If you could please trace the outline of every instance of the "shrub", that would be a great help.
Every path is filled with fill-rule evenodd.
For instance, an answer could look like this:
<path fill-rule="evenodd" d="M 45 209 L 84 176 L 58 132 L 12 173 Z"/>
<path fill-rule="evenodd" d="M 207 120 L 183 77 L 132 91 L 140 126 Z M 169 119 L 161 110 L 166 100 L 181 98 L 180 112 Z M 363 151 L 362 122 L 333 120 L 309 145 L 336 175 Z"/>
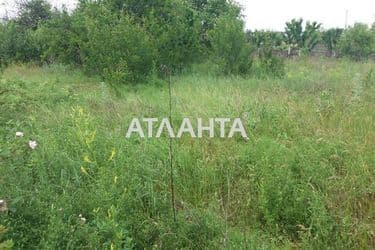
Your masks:
<path fill-rule="evenodd" d="M 56 62 L 68 64 L 81 64 L 80 51 L 78 44 L 79 39 L 80 35 L 78 31 L 74 26 L 75 22 L 75 16 L 71 17 L 64 9 L 62 12 L 54 11 L 52 18 L 47 22 L 39 26 L 34 35 L 41 53 L 41 60 L 49 62 Z"/>
<path fill-rule="evenodd" d="M 91 9 L 87 10 L 84 24 L 87 31 L 87 38 L 80 42 L 83 50 L 83 66 L 87 72 L 101 75 L 106 79 L 112 82 L 118 83 L 131 82 L 138 82 L 145 78 L 153 69 L 154 49 L 152 43 L 146 31 L 139 25 L 133 23 L 131 18 L 127 16 L 122 16 L 119 18 L 106 9 L 95 6 Z"/>
<path fill-rule="evenodd" d="M 51 13 L 50 9 L 51 7 L 45 0 L 32 0 L 28 1 L 19 1 L 19 8 L 18 15 L 13 19 L 4 24 L 0 24 L 0 64 L 7 64 L 13 61 L 27 62 L 40 60 L 40 52 L 33 35 L 34 30 L 38 27 L 38 25 L 46 21 L 50 18 Z"/>
<path fill-rule="evenodd" d="M 328 30 L 327 30 L 322 33 L 322 40 L 325 45 L 329 51 L 331 55 L 332 56 L 336 56 L 337 45 L 341 36 L 343 29 L 337 28 L 332 28 Z"/>
<path fill-rule="evenodd" d="M 318 31 L 322 25 L 315 22 L 306 22 L 304 29 L 303 26 L 303 19 L 301 18 L 297 20 L 293 18 L 291 21 L 286 23 L 285 32 L 284 34 L 286 42 L 291 46 L 295 46 L 299 49 L 301 49 L 306 52 L 311 52 L 319 41 L 319 35 Z"/>
<path fill-rule="evenodd" d="M 29 0 L 27 1 L 19 1 L 19 11 L 17 19 L 16 19 L 18 24 L 27 29 L 31 29 L 34 30 L 39 26 L 37 25 L 51 18 L 51 5 L 45 0 Z"/>
<path fill-rule="evenodd" d="M 39 52 L 36 45 L 34 38 L 33 40 L 32 32 L 34 31 L 26 29 L 15 22 L 11 21 L 4 25 L 0 25 L 0 60 L 3 64 L 7 64 L 13 61 L 27 62 L 39 59 Z"/>
<path fill-rule="evenodd" d="M 339 41 L 339 45 L 338 45 L 341 55 L 349 57 L 356 60 L 360 60 L 367 59 L 371 54 L 375 52 L 375 34 L 370 30 L 366 24 L 357 23 L 352 27 L 345 31 L 344 32 Z"/>
<path fill-rule="evenodd" d="M 282 58 L 272 55 L 272 51 L 268 50 L 266 50 L 260 53 L 259 62 L 261 73 L 267 76 L 271 76 L 279 78 L 283 77 L 285 74 L 285 64 L 283 58 Z"/>
<path fill-rule="evenodd" d="M 241 16 L 241 7 L 233 1 L 221 0 L 208 1 L 206 0 L 186 0 L 192 7 L 197 13 L 199 19 L 200 27 L 200 41 L 203 47 L 207 49 L 211 47 L 210 40 L 208 34 L 215 26 L 217 18 L 226 14 L 227 13 L 232 13 L 232 15 L 238 18 Z"/>
<path fill-rule="evenodd" d="M 270 34 L 265 34 L 263 38 L 263 42 L 259 43 L 258 51 L 258 55 L 259 59 L 258 68 L 254 71 L 257 75 L 262 77 L 265 76 L 269 76 L 281 78 L 285 75 L 285 66 L 284 59 L 280 57 L 273 55 L 273 50 L 276 45 L 275 45 L 274 41 L 274 37 Z"/>
<path fill-rule="evenodd" d="M 253 44 L 258 48 L 261 48 L 266 42 L 275 48 L 282 48 L 284 45 L 284 40 L 283 33 L 281 32 L 270 31 L 262 30 L 257 30 L 253 31 L 247 31 L 246 34 L 248 41 Z"/>
<path fill-rule="evenodd" d="M 212 45 L 213 59 L 219 66 L 224 73 L 229 74 L 247 74 L 250 70 L 252 63 L 251 54 L 252 48 L 246 39 L 246 36 L 243 30 L 244 26 L 243 21 L 231 15 L 227 15 L 218 18 L 215 28 L 210 33 L 210 40 Z"/>
<path fill-rule="evenodd" d="M 199 31 L 200 25 L 197 13 L 185 3 L 182 1 L 172 1 L 170 2 L 166 2 L 162 7 L 153 9 L 147 17 L 144 25 L 150 35 L 152 42 L 155 46 L 157 54 L 156 63 L 158 66 L 165 65 L 174 70 L 183 68 L 182 67 L 190 64 L 198 59 L 201 51 L 201 46 L 199 37 L 200 35 Z"/>

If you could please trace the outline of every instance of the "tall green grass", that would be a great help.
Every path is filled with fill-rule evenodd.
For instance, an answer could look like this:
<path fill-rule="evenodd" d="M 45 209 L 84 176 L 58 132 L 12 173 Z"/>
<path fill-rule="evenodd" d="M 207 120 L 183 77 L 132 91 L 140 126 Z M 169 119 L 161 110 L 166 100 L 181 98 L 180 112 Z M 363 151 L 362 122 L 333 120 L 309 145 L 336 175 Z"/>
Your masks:
<path fill-rule="evenodd" d="M 0 79 L 0 136 L 0 198 L 8 201 L 9 211 L 0 215 L 0 223 L 8 229 L 3 238 L 13 240 L 16 249 L 115 249 L 124 248 L 151 249 L 202 248 L 261 249 L 367 249 L 375 247 L 374 234 L 375 208 L 375 89 L 374 64 L 334 60 L 315 59 L 288 62 L 286 76 L 281 79 L 264 79 L 215 76 L 208 66 L 198 65 L 172 79 L 173 124 L 180 124 L 183 117 L 241 117 L 251 140 L 212 138 L 193 139 L 187 136 L 173 141 L 177 220 L 173 221 L 169 182 L 168 141 L 165 137 L 158 139 L 125 138 L 127 127 L 133 117 L 169 117 L 167 84 L 159 80 L 143 85 L 113 88 L 97 79 L 84 76 L 80 71 L 57 65 L 47 67 L 21 66 L 14 65 L 4 71 Z M 26 145 L 30 139 L 37 141 L 38 147 L 33 151 Z M 14 135 L 21 130 L 25 136 L 20 138 Z"/>

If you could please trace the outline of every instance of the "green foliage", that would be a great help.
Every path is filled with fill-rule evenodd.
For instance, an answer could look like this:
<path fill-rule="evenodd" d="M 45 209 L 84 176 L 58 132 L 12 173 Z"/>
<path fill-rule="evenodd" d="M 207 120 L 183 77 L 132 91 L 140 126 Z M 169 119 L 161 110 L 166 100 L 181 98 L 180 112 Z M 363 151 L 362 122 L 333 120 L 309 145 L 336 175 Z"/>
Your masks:
<path fill-rule="evenodd" d="M 269 230 L 278 233 L 282 232 L 288 234 L 293 238 L 298 238 L 300 233 L 312 233 L 311 237 L 319 237 L 319 241 L 323 241 L 325 246 L 329 245 L 328 241 L 333 231 L 333 221 L 324 207 L 324 202 L 318 194 L 316 189 L 320 188 L 315 175 L 309 175 L 310 171 L 314 171 L 312 166 L 306 166 L 303 159 L 302 152 L 306 149 L 309 153 L 309 157 L 323 157 L 324 151 L 317 152 L 307 149 L 307 145 L 303 143 L 298 144 L 297 148 L 287 148 L 270 139 L 263 139 L 256 142 L 256 147 L 249 149 L 243 154 L 245 158 L 243 164 L 248 165 L 252 172 L 256 175 L 254 178 L 257 182 L 258 192 L 257 209 L 259 213 L 259 219 L 265 223 Z M 329 171 L 325 170 L 322 166 L 314 166 L 321 169 L 320 177 L 329 175 Z M 262 165 L 261 169 L 255 163 Z M 281 165 L 285 166 L 277 167 L 272 167 Z M 317 154 L 313 156 L 310 154 Z"/>
<path fill-rule="evenodd" d="M 322 38 L 322 40 L 332 56 L 336 56 L 337 48 L 338 43 L 341 36 L 343 32 L 343 29 L 339 28 L 332 28 L 325 31 L 323 31 Z"/>
<path fill-rule="evenodd" d="M 208 33 L 215 25 L 216 19 L 230 10 L 234 19 L 239 16 L 240 10 L 236 4 L 222 0 L 217 0 L 200 3 L 186 0 L 151 1 L 147 0 L 141 1 L 128 0 L 80 1 L 76 10 L 70 14 L 65 10 L 57 10 L 51 11 L 51 6 L 44 0 L 31 0 L 20 3 L 18 16 L 0 27 L 0 52 L 1 64 L 5 65 L 15 61 L 72 64 L 76 66 L 82 66 L 88 74 L 98 74 L 110 82 L 123 83 L 140 82 L 150 74 L 157 72 L 162 66 L 172 71 L 179 71 L 183 68 L 200 61 L 210 52 Z"/>
<path fill-rule="evenodd" d="M 33 34 L 34 37 L 41 53 L 40 58 L 43 61 L 51 63 L 55 63 L 74 64 L 78 65 L 82 63 L 81 60 L 80 47 L 79 47 L 81 39 L 80 36 L 79 31 L 76 26 L 79 24 L 76 20 L 76 16 L 71 17 L 64 9 L 62 12 L 57 11 L 53 13 L 52 17 L 49 21 L 39 25 L 39 27 Z"/>
<path fill-rule="evenodd" d="M 150 12 L 157 10 L 161 10 L 165 8 L 165 6 L 166 6 L 173 2 L 174 1 L 168 0 L 105 0 L 101 3 L 113 12 L 124 12 L 129 15 L 137 19 L 140 21 L 145 17 L 147 17 Z"/>
<path fill-rule="evenodd" d="M 350 57 L 355 60 L 361 60 L 366 59 L 373 53 L 375 53 L 375 32 L 372 32 L 366 24 L 357 23 L 352 27 L 344 31 L 339 41 L 339 45 L 338 45 L 341 55 Z"/>
<path fill-rule="evenodd" d="M 20 1 L 19 4 L 19 11 L 17 19 L 16 19 L 18 24 L 27 29 L 30 29 L 34 30 L 39 26 L 37 25 L 51 18 L 51 5 L 45 0 L 27 0 L 25 1 Z"/>
<path fill-rule="evenodd" d="M 198 140 L 183 138 L 173 141 L 173 146 L 177 223 L 173 221 L 171 205 L 169 174 L 169 142 L 167 138 L 151 139 L 123 138 L 132 117 L 164 117 L 169 111 L 166 89 L 156 85 L 136 86 L 117 86 L 122 98 L 117 98 L 111 87 L 99 79 L 86 77 L 81 71 L 58 65 L 42 67 L 12 65 L 5 70 L 0 81 L 0 198 L 7 198 L 9 211 L 0 215 L 0 223 L 9 229 L 1 240 L 13 239 L 15 249 L 111 249 L 218 249 L 222 248 L 245 249 L 371 249 L 373 242 L 371 232 L 374 219 L 373 142 L 371 138 L 375 125 L 373 113 L 374 85 L 373 62 L 358 63 L 340 59 L 286 60 L 286 78 L 276 79 L 271 78 L 218 76 L 197 64 L 196 71 L 172 77 L 175 101 L 173 111 L 173 124 L 179 124 L 182 117 L 223 117 L 235 115 L 241 118 L 250 137 L 249 141 L 234 138 L 226 140 L 217 137 Z M 39 143 L 33 151 L 27 144 L 31 138 Z M 25 137 L 16 137 L 16 131 L 22 131 Z"/>
<path fill-rule="evenodd" d="M 266 77 L 269 76 L 273 76 L 279 78 L 283 77 L 285 74 L 285 66 L 284 59 L 273 55 L 271 50 L 267 48 L 262 48 L 260 53 L 259 58 L 260 76 Z"/>
<path fill-rule="evenodd" d="M 153 45 L 155 46 L 157 54 L 155 61 L 157 66 L 165 65 L 166 66 L 173 70 L 179 69 L 199 60 L 202 47 L 199 40 L 199 20 L 196 12 L 185 3 L 182 1 L 167 1 L 162 8 L 156 8 L 150 11 L 144 25 L 151 37 Z"/>
<path fill-rule="evenodd" d="M 266 31 L 260 30 L 259 30 L 252 31 L 248 31 L 246 32 L 247 38 L 250 43 L 254 45 L 258 48 L 260 48 L 266 44 L 268 45 L 266 46 L 270 46 L 273 48 L 281 48 L 283 45 L 284 40 L 283 33 L 281 32 Z"/>
<path fill-rule="evenodd" d="M 138 82 L 145 78 L 151 71 L 153 67 L 154 51 L 153 45 L 146 31 L 139 25 L 134 23 L 130 17 L 126 16 L 117 17 L 104 7 L 93 5 L 86 9 L 83 15 L 83 24 L 87 32 L 87 37 L 80 41 L 79 46 L 81 49 L 83 66 L 86 71 L 92 74 L 97 74 L 101 75 L 106 79 L 112 82 L 119 83 Z"/>
<path fill-rule="evenodd" d="M 321 24 L 319 24 L 316 22 L 311 22 L 313 23 L 307 22 L 303 33 L 303 45 L 305 50 L 307 50 L 307 52 L 311 52 L 320 40 L 320 33 L 318 32 L 321 26 Z"/>
<path fill-rule="evenodd" d="M 235 18 L 231 15 L 226 15 L 218 18 L 215 28 L 210 33 L 210 40 L 212 47 L 214 61 L 219 65 L 221 71 L 227 74 L 246 74 L 250 71 L 252 62 L 251 55 L 253 50 L 251 46 L 246 40 L 246 36 L 243 30 L 243 21 Z"/>
<path fill-rule="evenodd" d="M 235 2 L 224 0 L 186 0 L 198 14 L 199 22 L 201 24 L 200 31 L 200 40 L 203 46 L 207 48 L 211 48 L 210 38 L 209 37 L 209 33 L 215 26 L 217 19 L 221 16 L 226 15 L 231 12 L 234 18 L 241 18 L 241 9 Z"/>
<path fill-rule="evenodd" d="M 297 48 L 305 50 L 306 52 L 310 52 L 316 45 L 319 41 L 320 37 L 319 36 L 319 30 L 322 25 L 315 22 L 306 22 L 304 29 L 303 27 L 303 19 L 301 18 L 297 20 L 293 18 L 291 21 L 286 23 L 285 32 L 285 38 L 287 43 L 292 46 L 296 46 Z"/>
<path fill-rule="evenodd" d="M 302 27 L 303 19 L 301 18 L 297 20 L 296 19 L 292 19 L 291 21 L 286 23 L 285 32 L 285 37 L 288 44 L 292 45 L 296 45 L 300 48 L 302 48 L 304 44 L 303 41 L 303 25 Z"/>
<path fill-rule="evenodd" d="M 309 53 L 321 39 L 319 31 L 320 24 L 307 22 L 303 28 L 303 19 L 294 19 L 286 24 L 285 32 L 256 31 L 244 33 L 241 9 L 236 2 L 224 0 L 159 0 L 155 1 L 147 0 L 138 1 L 132 0 L 81 0 L 75 10 L 70 14 L 65 10 L 51 10 L 51 6 L 44 0 L 29 0 L 20 2 L 18 16 L 0 25 L 0 67 L 16 62 L 60 63 L 82 67 L 88 74 L 96 74 L 113 83 L 130 83 L 139 82 L 151 75 L 160 77 L 162 68 L 177 73 L 194 64 L 202 62 L 208 58 L 213 60 L 221 71 L 227 74 L 248 74 L 252 63 L 251 55 L 253 45 L 258 49 L 259 67 L 262 75 L 282 76 L 283 61 L 273 56 L 274 50 L 284 51 L 289 44 L 288 51 L 295 50 Z M 350 44 L 350 30 L 348 36 L 340 42 L 340 53 L 357 58 L 367 57 L 372 53 L 374 36 L 366 36 Z M 323 40 L 331 52 L 335 53 L 339 30 L 331 30 L 323 33 Z"/>
<path fill-rule="evenodd" d="M 256 44 L 257 48 L 257 59 L 252 71 L 256 76 L 261 77 L 268 77 L 268 76 L 280 78 L 285 75 L 285 66 L 284 59 L 275 55 L 274 56 L 274 51 L 282 46 L 282 38 L 280 33 L 259 31 L 256 31 L 252 33 L 248 32 L 248 38 L 252 44 Z"/>
<path fill-rule="evenodd" d="M 10 21 L 10 22 L 4 25 L 0 23 L 0 60 L 4 64 L 8 64 L 13 61 L 22 62 L 27 62 L 39 59 L 39 52 L 34 39 L 32 35 L 32 31 L 23 27 L 14 21 Z"/>
<path fill-rule="evenodd" d="M 368 88 L 373 87 L 375 86 L 375 70 L 373 69 L 371 69 L 367 74 L 364 79 L 363 82 L 364 87 Z"/>
<path fill-rule="evenodd" d="M 32 0 L 28 1 L 23 1 L 19 3 L 19 9 L 18 16 L 14 19 L 9 21 L 4 24 L 0 24 L 0 64 L 8 64 L 13 61 L 22 62 L 38 61 L 40 58 L 40 51 L 38 47 L 37 42 L 33 34 L 34 30 L 36 30 L 39 24 L 42 24 L 51 18 L 51 6 L 44 0 Z"/>
<path fill-rule="evenodd" d="M 13 245 L 14 245 L 12 240 L 1 241 L 2 237 L 2 235 L 6 233 L 7 231 L 7 230 L 4 226 L 0 225 L 0 250 L 8 250 L 12 249 Z"/>

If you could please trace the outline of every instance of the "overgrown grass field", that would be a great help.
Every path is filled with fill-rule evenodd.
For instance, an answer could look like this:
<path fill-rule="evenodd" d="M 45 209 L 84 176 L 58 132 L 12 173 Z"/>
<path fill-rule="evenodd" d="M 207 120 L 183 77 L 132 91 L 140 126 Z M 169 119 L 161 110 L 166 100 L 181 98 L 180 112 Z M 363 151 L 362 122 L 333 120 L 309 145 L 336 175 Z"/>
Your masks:
<path fill-rule="evenodd" d="M 287 73 L 283 79 L 265 79 L 216 76 L 207 65 L 197 65 L 178 76 L 172 77 L 172 123 L 178 125 L 184 117 L 208 119 L 214 117 L 241 117 L 250 139 L 234 138 L 192 138 L 188 136 L 173 140 L 173 169 L 176 200 L 177 221 L 173 222 L 169 166 L 169 139 L 165 136 L 161 138 L 124 138 L 129 124 L 133 117 L 169 117 L 168 83 L 160 80 L 152 80 L 147 84 L 114 88 L 96 78 L 89 78 L 77 70 L 58 65 L 46 67 L 10 65 L 0 76 L 0 136 L 0 199 L 7 200 L 9 211 L 0 214 L 0 224 L 9 229 L 1 238 L 13 240 L 16 249 L 293 249 L 369 249 L 375 246 L 375 63 L 358 63 L 342 60 L 314 59 L 302 59 L 287 62 Z M 28 140 L 35 140 L 38 145 L 34 150 L 29 148 Z M 16 131 L 24 132 L 24 137 L 16 137 Z"/>

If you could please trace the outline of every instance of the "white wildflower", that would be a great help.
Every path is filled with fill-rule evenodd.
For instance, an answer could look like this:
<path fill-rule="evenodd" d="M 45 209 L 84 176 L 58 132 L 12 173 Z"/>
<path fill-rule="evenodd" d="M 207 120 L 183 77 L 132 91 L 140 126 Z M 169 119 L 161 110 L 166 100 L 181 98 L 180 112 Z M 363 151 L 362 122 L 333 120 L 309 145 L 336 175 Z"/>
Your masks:
<path fill-rule="evenodd" d="M 37 142 L 32 140 L 31 139 L 28 143 L 29 147 L 33 150 L 37 147 Z"/>
<path fill-rule="evenodd" d="M 5 200 L 1 199 L 0 200 L 0 213 L 5 212 L 9 211 L 8 210 L 7 203 Z"/>
<path fill-rule="evenodd" d="M 16 137 L 23 137 L 24 135 L 24 133 L 22 132 L 18 132 L 20 131 L 16 132 Z"/>
<path fill-rule="evenodd" d="M 79 223 L 82 225 L 86 223 L 86 218 L 83 217 L 82 214 L 79 214 Z"/>

